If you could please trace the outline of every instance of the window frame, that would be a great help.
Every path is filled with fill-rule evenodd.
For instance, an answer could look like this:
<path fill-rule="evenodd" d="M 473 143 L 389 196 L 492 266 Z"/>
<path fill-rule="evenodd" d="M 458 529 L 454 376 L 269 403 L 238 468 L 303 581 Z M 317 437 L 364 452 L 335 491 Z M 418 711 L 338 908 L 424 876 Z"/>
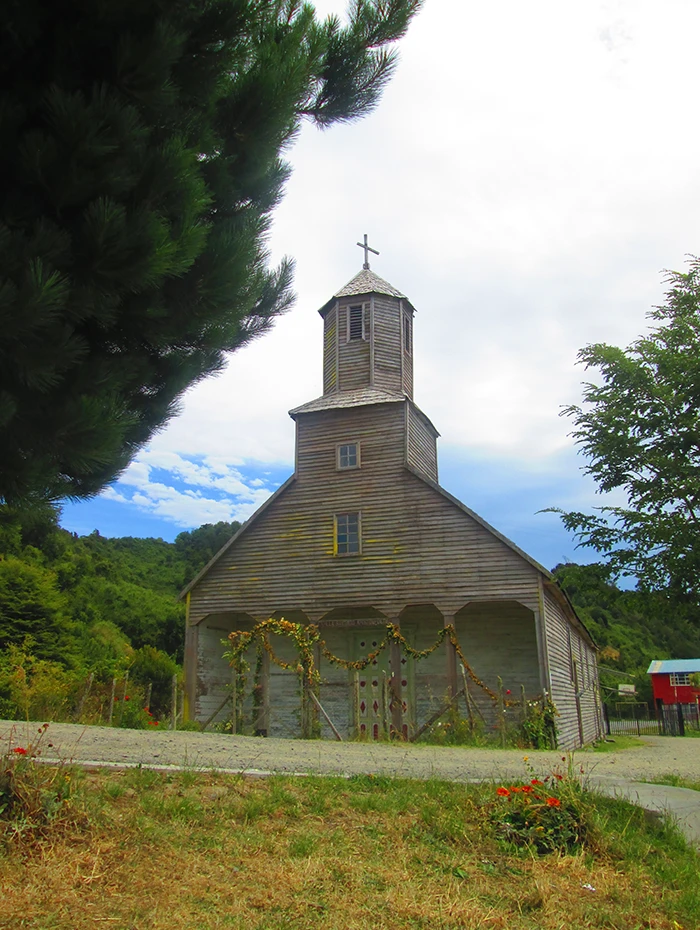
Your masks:
<path fill-rule="evenodd" d="M 689 672 L 676 672 L 674 673 L 670 673 L 670 685 L 673 687 L 689 687 L 691 684 Z"/>
<path fill-rule="evenodd" d="M 412 316 L 404 310 L 402 316 L 402 335 L 403 351 L 408 357 L 412 357 Z"/>
<path fill-rule="evenodd" d="M 362 552 L 362 520 L 361 511 L 342 511 L 334 514 L 333 519 L 333 550 L 335 556 L 344 557 L 360 556 Z M 349 551 L 341 551 L 339 540 L 339 522 L 341 518 L 348 518 L 351 517 L 357 517 L 357 550 Z M 351 533 L 348 527 L 345 535 L 349 538 Z M 344 545 L 349 545 L 347 541 Z"/>
<path fill-rule="evenodd" d="M 368 328 L 366 325 L 366 306 L 363 302 L 358 304 L 348 304 L 346 308 L 346 343 L 368 341 Z M 352 330 L 351 324 L 352 310 L 360 310 L 361 335 L 354 338 L 351 336 Z"/>
<path fill-rule="evenodd" d="M 361 443 L 358 441 L 349 441 L 336 444 L 336 471 L 350 471 L 359 469 L 361 466 Z M 355 449 L 355 464 L 349 464 L 343 465 L 341 462 L 341 449 L 346 448 L 354 445 Z"/>

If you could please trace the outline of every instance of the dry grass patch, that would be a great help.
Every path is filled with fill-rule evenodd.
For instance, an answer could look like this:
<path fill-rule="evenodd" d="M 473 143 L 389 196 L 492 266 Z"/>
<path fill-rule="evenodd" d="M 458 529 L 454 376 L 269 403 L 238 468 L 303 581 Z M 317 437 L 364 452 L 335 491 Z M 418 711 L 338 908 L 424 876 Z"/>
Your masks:
<path fill-rule="evenodd" d="M 501 843 L 488 819 L 495 793 L 492 787 L 370 778 L 336 779 L 251 779 L 192 773 L 168 775 L 136 771 L 78 776 L 81 788 L 73 796 L 86 818 L 57 823 L 55 832 L 15 834 L 6 844 L 0 863 L 0 927 L 15 930 L 84 930 L 101 926 L 130 930 L 316 930 L 400 930 L 404 928 L 524 930 L 603 928 L 610 930 L 688 930 L 700 924 L 700 903 L 687 869 L 697 869 L 697 858 L 673 832 L 647 823 L 639 811 L 621 802 L 589 798 L 596 838 L 592 846 L 574 855 L 539 855 Z"/>

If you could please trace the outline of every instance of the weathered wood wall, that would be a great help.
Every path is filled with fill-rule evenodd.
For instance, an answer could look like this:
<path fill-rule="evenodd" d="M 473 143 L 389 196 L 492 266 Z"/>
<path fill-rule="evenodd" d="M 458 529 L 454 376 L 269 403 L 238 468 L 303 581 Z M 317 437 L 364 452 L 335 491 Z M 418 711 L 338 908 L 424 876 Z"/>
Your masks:
<path fill-rule="evenodd" d="M 374 606 L 391 618 L 408 604 L 433 603 L 443 612 L 453 613 L 471 599 L 512 599 L 537 609 L 537 570 L 488 530 L 404 467 L 404 417 L 402 404 L 387 404 L 311 414 L 299 418 L 298 441 L 298 470 L 296 480 L 256 518 L 253 530 L 245 530 L 191 591 L 190 620 L 195 623 L 208 614 L 235 608 L 258 617 L 298 607 L 314 618 L 335 607 Z M 362 553 L 356 556 L 334 556 L 333 514 L 359 510 L 362 523 Z M 346 441 L 361 441 L 362 467 L 356 470 L 336 471 L 335 444 Z"/>
<path fill-rule="evenodd" d="M 427 419 L 417 407 L 411 402 L 407 400 L 406 405 L 407 429 L 407 446 L 406 455 L 407 463 L 436 483 L 438 478 L 436 433 Z"/>
<path fill-rule="evenodd" d="M 373 299 L 373 357 L 374 361 L 373 384 L 375 388 L 402 395 L 404 391 L 401 321 L 401 303 L 398 299 L 387 296 L 375 295 Z"/>
<path fill-rule="evenodd" d="M 324 319 L 324 345 L 323 368 L 323 390 L 324 394 L 338 390 L 338 308 L 334 306 L 329 310 Z"/>
<path fill-rule="evenodd" d="M 598 695 L 599 691 L 595 651 L 569 622 L 561 605 L 549 592 L 545 592 L 544 598 L 545 614 L 545 626 L 551 685 L 551 695 L 559 713 L 557 724 L 561 748 L 569 749 L 601 737 L 602 733 Z"/>

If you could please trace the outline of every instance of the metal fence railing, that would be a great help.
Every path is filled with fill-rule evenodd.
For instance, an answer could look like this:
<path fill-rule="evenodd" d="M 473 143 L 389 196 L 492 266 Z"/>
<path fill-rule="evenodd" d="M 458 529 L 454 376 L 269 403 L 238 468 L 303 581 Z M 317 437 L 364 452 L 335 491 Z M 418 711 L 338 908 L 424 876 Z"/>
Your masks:
<path fill-rule="evenodd" d="M 700 711 L 697 704 L 682 704 L 660 705 L 653 717 L 646 703 L 619 702 L 613 705 L 603 705 L 603 711 L 606 731 L 608 735 L 660 735 L 683 736 L 689 730 L 700 731 Z"/>

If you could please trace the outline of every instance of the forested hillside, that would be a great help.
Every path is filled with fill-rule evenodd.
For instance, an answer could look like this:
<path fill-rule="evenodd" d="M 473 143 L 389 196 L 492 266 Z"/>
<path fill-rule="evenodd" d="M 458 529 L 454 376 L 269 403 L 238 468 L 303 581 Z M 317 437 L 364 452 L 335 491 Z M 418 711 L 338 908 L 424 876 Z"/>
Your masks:
<path fill-rule="evenodd" d="M 104 538 L 96 531 L 81 538 L 58 527 L 57 514 L 51 507 L 39 507 L 21 514 L 0 507 L 0 716 L 13 712 L 7 683 L 14 674 L 15 694 L 19 667 L 25 676 L 62 678 L 66 695 L 77 692 L 91 673 L 96 682 L 108 683 L 129 671 L 132 681 L 154 682 L 154 700 L 166 701 L 170 680 L 184 657 L 184 606 L 176 596 L 240 526 L 236 523 L 209 524 L 179 535 L 173 544 L 155 538 Z M 585 565 L 557 565 L 555 574 L 600 648 L 601 679 L 611 700 L 619 682 L 634 679 L 641 698 L 650 697 L 647 666 L 652 659 L 700 657 L 700 620 L 697 609 L 660 594 L 621 590 L 610 581 L 610 571 L 602 564 Z"/>
<path fill-rule="evenodd" d="M 72 681 L 76 687 L 92 673 L 94 680 L 108 682 L 130 670 L 133 680 L 161 681 L 163 691 L 184 656 L 184 604 L 176 599 L 180 590 L 209 560 L 241 524 L 220 523 L 181 533 L 173 544 L 154 538 L 104 538 L 97 531 L 81 538 L 58 527 L 56 512 L 48 506 L 20 514 L 0 507 L 0 704 L 5 700 L 5 714 L 11 712 L 8 686 L 3 689 L 3 677 L 14 676 L 19 665 L 52 675 L 61 667 L 66 690 Z"/>
<path fill-rule="evenodd" d="M 605 689 L 617 689 L 618 683 L 635 681 L 639 697 L 644 700 L 651 700 L 651 688 L 647 669 L 652 659 L 700 657 L 700 612 L 692 603 L 670 598 L 662 592 L 624 591 L 611 582 L 611 569 L 603 564 L 580 565 L 563 563 L 554 569 L 555 576 L 568 595 L 600 649 L 601 681 Z M 631 677 L 624 677 L 614 672 L 627 672 Z M 607 696 L 612 698 L 612 692 L 607 690 Z"/>

